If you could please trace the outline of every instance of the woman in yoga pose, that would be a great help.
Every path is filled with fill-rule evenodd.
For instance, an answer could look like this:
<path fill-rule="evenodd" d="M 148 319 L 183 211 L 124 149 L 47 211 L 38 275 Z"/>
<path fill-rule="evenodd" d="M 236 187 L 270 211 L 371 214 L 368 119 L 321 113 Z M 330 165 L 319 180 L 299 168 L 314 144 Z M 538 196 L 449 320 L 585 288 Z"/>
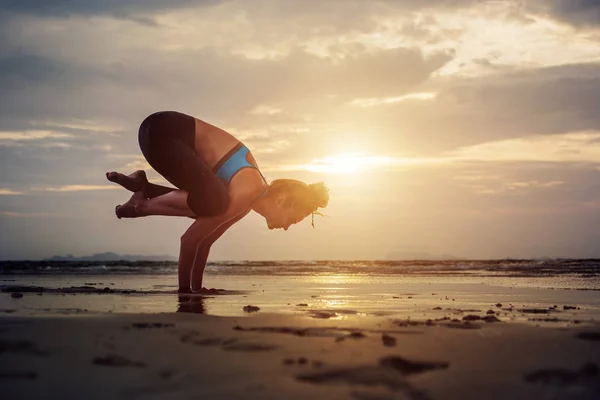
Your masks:
<path fill-rule="evenodd" d="M 319 207 L 326 207 L 329 199 L 328 188 L 322 183 L 308 184 L 292 179 L 279 179 L 267 184 L 254 158 L 246 146 L 228 132 L 188 115 L 172 111 L 162 111 L 149 116 L 140 124 L 138 140 L 141 150 L 149 165 L 177 188 L 165 187 L 148 182 L 144 171 L 140 170 L 129 175 L 113 172 L 106 173 L 108 179 L 135 193 L 128 202 L 115 208 L 117 218 L 134 218 L 155 215 L 188 217 L 196 219 L 181 238 L 178 269 L 179 293 L 199 292 L 202 288 L 202 277 L 211 246 L 226 230 L 253 210 L 265 218 L 269 229 L 286 229 L 310 215 L 314 216 Z"/>

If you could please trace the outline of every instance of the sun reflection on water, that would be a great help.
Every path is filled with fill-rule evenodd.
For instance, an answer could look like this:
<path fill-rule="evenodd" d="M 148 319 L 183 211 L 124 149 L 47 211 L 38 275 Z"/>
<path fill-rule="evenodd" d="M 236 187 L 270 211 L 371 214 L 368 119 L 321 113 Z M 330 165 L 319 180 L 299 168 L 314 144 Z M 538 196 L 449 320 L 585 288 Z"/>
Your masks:
<path fill-rule="evenodd" d="M 326 285 L 334 285 L 347 284 L 352 282 L 356 280 L 356 276 L 346 275 L 320 275 L 315 277 L 314 281 Z M 337 288 L 333 287 L 326 289 L 331 289 L 338 290 L 344 288 Z"/>

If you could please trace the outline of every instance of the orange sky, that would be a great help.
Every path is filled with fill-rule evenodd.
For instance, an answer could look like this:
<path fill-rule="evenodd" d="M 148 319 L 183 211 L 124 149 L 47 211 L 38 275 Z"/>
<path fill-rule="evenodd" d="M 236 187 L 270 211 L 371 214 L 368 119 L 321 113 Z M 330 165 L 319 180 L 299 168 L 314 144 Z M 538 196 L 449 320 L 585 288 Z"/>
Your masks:
<path fill-rule="evenodd" d="M 223 1 L 95 1 L 54 4 L 45 2 L 9 3 L 0 14 L 0 81 L 4 90 L 0 103 L 0 259 L 37 258 L 69 253 L 80 255 L 109 251 L 125 254 L 178 254 L 179 238 L 191 220 L 159 217 L 125 221 L 114 218 L 114 206 L 127 200 L 128 194 L 103 180 L 105 170 L 131 171 L 148 167 L 137 146 L 137 128 L 145 116 L 157 110 L 171 109 L 189 113 L 227 130 L 242 139 L 253 152 L 268 179 L 291 177 L 311 182 L 325 181 L 332 194 L 325 218 L 316 217 L 314 231 L 307 220 L 287 231 L 267 231 L 264 220 L 254 213 L 235 226 L 212 248 L 211 259 L 346 259 L 399 258 L 600 257 L 597 240 L 599 229 L 600 118 L 597 107 L 600 90 L 599 2 L 551 1 L 427 1 L 356 0 L 307 2 L 287 0 Z M 161 177 L 149 171 L 150 179 L 165 184 Z"/>

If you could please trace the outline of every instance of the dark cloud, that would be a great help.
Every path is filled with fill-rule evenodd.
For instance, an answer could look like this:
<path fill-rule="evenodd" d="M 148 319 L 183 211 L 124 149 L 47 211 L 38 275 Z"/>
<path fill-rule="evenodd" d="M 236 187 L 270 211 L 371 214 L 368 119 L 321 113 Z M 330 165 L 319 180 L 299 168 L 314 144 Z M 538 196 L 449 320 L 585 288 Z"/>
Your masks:
<path fill-rule="evenodd" d="M 256 16 L 262 15 L 283 14 L 292 15 L 296 17 L 309 15 L 327 17 L 330 22 L 341 21 L 348 22 L 348 17 L 355 16 L 356 20 L 367 17 L 374 11 L 384 11 L 392 9 L 403 10 L 413 10 L 431 8 L 455 8 L 493 1 L 493 0 L 378 0 L 371 1 L 357 0 L 328 0 L 308 3 L 295 0 L 255 0 L 249 1 L 221 0 L 173 0 L 169 1 L 153 0 L 106 0 L 102 1 L 88 0 L 0 0 L 0 9 L 6 12 L 19 13 L 41 16 L 100 15 L 131 16 L 137 13 L 151 13 L 177 9 L 221 4 L 235 2 L 239 8 L 251 11 Z"/>
<path fill-rule="evenodd" d="M 50 139 L 30 140 L 24 141 L 10 145 L 0 145 L 0 166 L 3 172 L 0 176 L 0 187 L 10 187 L 22 191 L 27 192 L 36 187 L 55 187 L 72 184 L 91 185 L 105 184 L 102 172 L 112 165 L 122 166 L 125 160 L 112 160 L 108 158 L 108 152 L 100 148 L 97 143 L 108 143 L 112 140 L 95 137 L 88 137 L 54 140 Z M 132 154 L 139 152 L 134 141 L 134 134 L 131 139 L 127 140 L 114 141 L 120 151 L 127 151 Z M 62 146 L 56 146 L 58 142 Z"/>
<path fill-rule="evenodd" d="M 529 8 L 536 12 L 544 12 L 555 18 L 577 26 L 596 26 L 600 25 L 600 0 L 534 0 L 528 2 Z"/>
<path fill-rule="evenodd" d="M 234 116 L 261 102 L 269 102 L 337 96 L 343 101 L 358 97 L 374 97 L 400 94 L 421 83 L 450 59 L 451 55 L 442 53 L 426 58 L 417 50 L 399 48 L 374 52 L 358 50 L 341 63 L 311 55 L 300 49 L 293 50 L 286 58 L 275 60 L 254 60 L 223 54 L 210 50 L 174 53 L 162 58 L 153 53 L 139 54 L 129 62 L 107 63 L 92 59 L 89 63 L 62 64 L 58 61 L 35 55 L 21 55 L 0 59 L 0 68 L 3 72 L 2 82 L 14 82 L 7 86 L 1 101 L 0 114 L 7 122 L 14 117 L 60 117 L 88 119 L 110 117 L 124 120 L 156 109 L 179 108 L 206 114 Z"/>
<path fill-rule="evenodd" d="M 38 117 L 44 118 L 50 115 L 57 115 L 53 112 L 61 103 L 64 109 L 70 107 L 68 98 L 75 94 L 71 91 L 76 85 L 85 84 L 82 73 L 76 66 L 64 63 L 59 60 L 33 54 L 16 53 L 7 55 L 0 58 L 0 83 L 3 88 L 3 94 L 0 98 L 0 114 L 3 120 L 0 124 L 0 129 L 7 129 L 7 125 L 11 127 L 15 126 L 14 120 L 28 120 Z"/>
<path fill-rule="evenodd" d="M 0 58 L 0 84 L 4 87 L 13 85 L 18 87 L 26 83 L 43 83 L 55 79 L 61 74 L 64 69 L 59 61 L 31 54 L 15 54 L 13 55 Z"/>
<path fill-rule="evenodd" d="M 101 1 L 89 0 L 0 0 L 0 10 L 6 13 L 19 13 L 39 16 L 66 17 L 74 15 L 110 15 L 120 17 L 134 17 L 139 13 L 148 13 L 190 7 L 194 7 L 210 5 L 227 2 L 227 0 L 172 0 L 168 1 L 154 0 L 105 0 Z"/>
<path fill-rule="evenodd" d="M 65 72 L 69 70 L 68 66 L 56 60 L 32 54 L 14 54 L 0 57 L 0 85 L 4 94 L 0 98 L 0 114 L 5 116 L 4 121 L 0 122 L 0 129 L 6 129 L 17 128 L 13 120 L 30 117 L 32 112 L 31 103 L 36 102 L 35 96 L 30 89 L 35 87 L 37 92 L 45 91 L 48 85 L 53 85 L 63 80 Z"/>

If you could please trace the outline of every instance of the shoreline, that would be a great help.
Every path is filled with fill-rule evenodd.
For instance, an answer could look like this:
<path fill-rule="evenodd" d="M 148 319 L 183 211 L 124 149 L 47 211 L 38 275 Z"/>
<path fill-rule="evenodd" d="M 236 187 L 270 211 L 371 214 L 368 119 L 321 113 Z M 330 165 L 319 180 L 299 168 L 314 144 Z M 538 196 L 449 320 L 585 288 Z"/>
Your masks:
<path fill-rule="evenodd" d="M 206 282 L 219 288 L 208 289 L 202 294 L 176 294 L 170 285 L 153 280 L 137 286 L 125 281 L 114 284 L 108 279 L 101 283 L 90 282 L 85 278 L 79 278 L 81 282 L 76 280 L 51 282 L 23 282 L 0 287 L 0 314 L 29 315 L 94 313 L 143 313 L 186 312 L 228 316 L 241 316 L 246 314 L 244 307 L 250 305 L 260 307 L 260 312 L 309 316 L 315 318 L 333 319 L 357 316 L 373 316 L 420 319 L 461 318 L 471 311 L 483 318 L 492 315 L 505 322 L 512 321 L 546 324 L 578 324 L 600 320 L 600 298 L 591 291 L 557 290 L 542 288 L 518 288 L 469 283 L 385 281 L 374 281 L 361 284 L 349 282 L 308 283 L 292 279 L 269 279 L 251 281 L 230 279 Z"/>

